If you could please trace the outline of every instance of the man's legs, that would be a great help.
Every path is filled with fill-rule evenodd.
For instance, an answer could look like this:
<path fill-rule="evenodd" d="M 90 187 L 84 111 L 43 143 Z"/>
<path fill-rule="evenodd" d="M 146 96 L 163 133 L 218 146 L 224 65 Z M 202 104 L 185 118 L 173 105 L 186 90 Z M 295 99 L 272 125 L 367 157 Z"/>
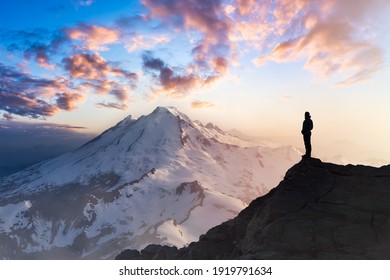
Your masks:
<path fill-rule="evenodd" d="M 304 140 L 304 143 L 306 151 L 305 157 L 310 158 L 311 156 L 311 149 L 312 151 L 311 144 L 311 135 L 309 134 L 310 135 L 305 135 L 303 136 Z"/>

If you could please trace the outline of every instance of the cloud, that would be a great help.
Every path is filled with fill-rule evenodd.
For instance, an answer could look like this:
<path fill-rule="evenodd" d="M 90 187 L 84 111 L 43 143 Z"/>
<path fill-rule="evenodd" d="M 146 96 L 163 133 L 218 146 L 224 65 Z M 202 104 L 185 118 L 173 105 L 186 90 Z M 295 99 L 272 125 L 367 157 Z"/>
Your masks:
<path fill-rule="evenodd" d="M 57 113 L 58 113 L 59 109 L 55 106 L 54 106 L 43 100 L 23 93 L 9 93 L 0 89 L 0 110 L 6 111 L 13 114 L 23 116 L 34 118 L 39 118 L 48 116 L 52 116 Z"/>
<path fill-rule="evenodd" d="M 161 59 L 152 57 L 150 54 L 143 54 L 143 68 L 147 71 L 151 72 L 154 78 L 157 83 L 161 88 L 153 92 L 165 92 L 173 96 L 181 96 L 187 93 L 187 91 L 199 85 L 202 81 L 202 79 L 195 75 L 190 73 L 177 73 L 164 62 Z"/>
<path fill-rule="evenodd" d="M 0 35 L 2 42 L 6 43 L 8 51 L 19 50 L 24 49 L 24 46 L 28 46 L 35 42 L 49 41 L 52 35 L 50 31 L 46 29 L 42 28 L 38 28 L 30 30 L 17 30 L 19 31 L 11 30 L 1 30 Z"/>
<path fill-rule="evenodd" d="M 157 88 L 153 88 L 153 94 L 156 95 L 163 93 L 167 94 L 172 97 L 182 97 L 189 94 L 191 90 L 204 86 L 207 86 L 214 82 L 222 76 L 228 67 L 228 63 L 226 59 L 221 57 L 214 57 L 207 66 L 190 65 L 186 67 L 170 67 L 169 65 L 159 58 L 155 58 L 150 52 L 145 52 L 142 57 L 143 61 L 143 68 L 145 72 L 151 74 L 152 78 L 157 85 Z M 213 65 L 211 70 L 208 65 Z"/>
<path fill-rule="evenodd" d="M 46 121 L 40 122 L 28 122 L 16 121 L 8 122 L 0 121 L 0 124 L 3 124 L 1 128 L 3 132 L 8 131 L 9 134 L 14 133 L 19 135 L 20 134 L 28 132 L 32 134 L 35 132 L 36 135 L 58 135 L 58 132 L 70 131 L 79 130 L 83 130 L 87 129 L 87 127 L 68 124 L 59 124 L 47 122 Z"/>
<path fill-rule="evenodd" d="M 225 13 L 224 6 L 221 1 L 217 0 L 204 1 L 186 0 L 181 1 L 159 0 L 143 0 L 142 3 L 147 7 L 150 12 L 150 17 L 154 19 L 159 19 L 169 26 L 183 32 L 197 32 L 192 41 L 196 41 L 191 53 L 193 58 L 191 62 L 179 68 L 185 69 L 178 73 L 171 68 L 165 65 L 157 69 L 144 57 L 144 67 L 159 71 L 157 80 L 162 87 L 163 90 L 175 93 L 182 91 L 188 91 L 192 88 L 203 84 L 210 84 L 222 77 L 228 70 L 232 47 L 229 39 L 232 23 Z"/>
<path fill-rule="evenodd" d="M 103 76 L 107 76 L 110 72 L 111 68 L 106 61 L 106 60 L 97 54 L 91 54 L 85 53 L 83 54 L 77 54 L 63 59 L 62 61 L 66 67 L 64 67 L 69 73 L 71 78 L 80 78 L 94 80 L 99 79 Z"/>
<path fill-rule="evenodd" d="M 181 96 L 200 86 L 208 85 L 223 77 L 229 68 L 230 44 L 228 35 L 231 24 L 225 14 L 222 3 L 218 0 L 213 0 L 201 3 L 192 0 L 178 1 L 146 0 L 142 2 L 148 9 L 150 14 L 121 18 L 115 22 L 115 29 L 96 25 L 80 24 L 73 28 L 67 27 L 53 32 L 46 30 L 35 30 L 31 32 L 20 32 L 16 41 L 9 45 L 9 49 L 14 52 L 21 51 L 26 59 L 35 61 L 42 67 L 59 70 L 63 67 L 69 75 L 67 88 L 79 84 L 79 89 L 85 87 L 99 94 L 107 94 L 113 97 L 117 102 L 122 103 L 128 100 L 129 91 L 135 88 L 137 75 L 120 67 L 102 57 L 101 51 L 107 50 L 109 45 L 120 43 L 129 52 L 152 49 L 159 45 L 169 43 L 171 39 L 169 35 L 156 33 L 156 29 L 151 27 L 158 21 L 166 23 L 170 26 L 185 33 L 189 31 L 198 34 L 190 40 L 195 43 L 191 53 L 193 60 L 178 67 L 170 66 L 166 64 L 157 69 L 149 68 L 146 63 L 143 67 L 158 87 L 154 87 L 154 94 L 163 92 L 176 96 Z M 51 95 L 54 106 L 60 105 L 64 108 L 76 108 L 76 103 L 66 103 L 75 99 L 69 99 L 70 90 L 63 89 L 56 92 L 50 91 L 47 95 Z M 147 35 L 138 32 L 146 28 L 154 29 Z M 92 1 L 75 1 L 76 4 L 92 4 Z M 61 63 L 53 63 L 61 55 Z M 134 32 L 134 25 L 140 30 Z M 59 98 L 57 94 L 67 93 Z"/>
<path fill-rule="evenodd" d="M 94 4 L 95 0 L 72 0 L 72 3 L 76 11 L 81 7 L 88 7 Z"/>
<path fill-rule="evenodd" d="M 102 102 L 101 103 L 97 103 L 96 106 L 102 108 L 111 108 L 120 110 L 124 110 L 128 108 L 126 105 L 127 104 L 120 103 L 110 102 L 106 103 Z"/>
<path fill-rule="evenodd" d="M 33 59 L 42 67 L 53 69 L 53 65 L 51 62 L 55 55 L 63 55 L 73 49 L 84 49 L 92 51 L 99 51 L 108 50 L 107 46 L 113 44 L 118 43 L 121 37 L 121 33 L 119 29 L 110 28 L 94 25 L 89 25 L 81 23 L 75 28 L 64 28 L 53 31 L 49 31 L 45 29 L 35 29 L 31 31 L 15 31 L 3 32 L 0 34 L 0 38 L 6 42 L 11 42 L 8 46 L 8 51 L 15 52 L 19 51 L 23 52 L 24 57 L 29 60 Z M 61 47 L 65 46 L 69 47 L 62 53 L 59 53 Z M 77 43 L 77 42 L 81 43 L 80 47 Z"/>
<path fill-rule="evenodd" d="M 13 120 L 14 118 L 14 116 L 12 114 L 8 113 L 3 113 L 3 119 L 9 121 Z"/>
<path fill-rule="evenodd" d="M 103 52 L 116 43 L 131 53 L 143 51 L 141 66 L 147 81 L 142 81 L 142 85 L 150 83 L 154 95 L 165 94 L 176 97 L 186 96 L 193 90 L 208 86 L 229 74 L 230 67 L 237 65 L 238 58 L 254 49 L 259 53 L 253 61 L 259 67 L 270 61 L 281 63 L 304 61 L 304 69 L 323 79 L 335 78 L 338 86 L 350 85 L 370 78 L 383 68 L 384 60 L 383 51 L 376 45 L 375 21 L 388 10 L 389 0 L 279 0 L 275 1 L 237 0 L 211 0 L 207 1 L 187 0 L 178 1 L 168 0 L 140 0 L 144 6 L 139 8 L 146 13 L 120 18 L 112 23 L 111 27 L 82 23 L 56 30 L 38 29 L 23 31 L 0 31 L 0 40 L 8 51 L 25 59 L 22 63 L 34 69 L 33 61 L 40 66 L 61 73 L 47 78 L 38 78 L 12 67 L 0 64 L 0 109 L 8 114 L 37 118 L 52 116 L 63 110 L 75 110 L 91 92 L 103 96 L 108 100 L 101 100 L 99 107 L 125 108 L 137 84 L 137 74 L 123 68 L 122 64 L 109 61 Z M 189 47 L 168 63 L 169 52 L 164 59 L 154 56 L 151 50 L 165 44 L 182 42 L 181 36 L 186 37 Z M 77 7 L 91 5 L 95 1 L 87 0 L 72 0 Z M 53 11 L 62 10 L 62 6 L 53 6 Z M 179 59 L 186 62 L 174 64 Z"/>
<path fill-rule="evenodd" d="M 34 57 L 35 61 L 41 66 L 44 66 L 49 65 L 50 58 L 49 57 L 49 48 L 47 45 L 39 44 L 34 44 L 32 45 L 24 51 L 24 57 L 29 60 L 30 60 L 31 57 Z"/>
<path fill-rule="evenodd" d="M 151 49 L 158 45 L 170 43 L 170 38 L 166 35 L 151 36 L 140 34 L 138 34 L 133 36 L 125 42 L 125 47 L 129 53 L 141 50 L 146 50 Z"/>
<path fill-rule="evenodd" d="M 300 58 L 306 58 L 305 69 L 315 73 L 322 78 L 327 78 L 336 73 L 342 74 L 347 77 L 338 85 L 346 85 L 368 79 L 375 73 L 381 69 L 384 59 L 381 49 L 368 41 L 357 40 L 353 39 L 354 29 L 352 26 L 339 22 L 335 22 L 324 24 L 318 24 L 305 35 L 279 44 L 273 49 L 271 53 L 255 60 L 256 65 L 260 65 L 269 59 L 279 63 L 297 60 Z"/>
<path fill-rule="evenodd" d="M 121 104 L 120 108 L 126 108 L 124 102 L 128 101 L 131 93 L 130 90 L 134 89 L 137 80 L 137 76 L 136 74 L 118 67 L 107 61 L 104 58 L 97 54 L 82 53 L 84 54 L 77 54 L 64 59 L 63 60 L 64 67 L 69 73 L 70 78 L 81 80 L 81 86 L 92 90 L 99 94 L 107 94 L 112 96 Z"/>
<path fill-rule="evenodd" d="M 58 108 L 40 98 L 36 91 L 47 87 L 51 87 L 56 85 L 54 81 L 46 79 L 36 79 L 26 74 L 18 72 L 15 68 L 4 65 L 0 63 L 0 109 L 11 114 L 36 118 L 47 116 L 51 116 L 58 112 Z"/>
<path fill-rule="evenodd" d="M 83 87 L 88 88 L 101 95 L 109 95 L 113 97 L 120 103 L 124 103 L 130 100 L 131 94 L 131 84 L 130 86 L 126 85 L 124 85 L 116 81 L 108 80 L 96 80 L 98 81 L 88 82 L 83 84 Z"/>
<path fill-rule="evenodd" d="M 227 36 L 230 28 L 230 24 L 225 16 L 222 3 L 218 0 L 201 1 L 189 0 L 175 1 L 169 0 L 142 0 L 143 4 L 150 10 L 152 15 L 160 18 L 166 22 L 179 28 L 192 29 L 202 32 L 205 36 L 205 41 L 212 43 L 210 44 L 226 43 L 228 36 Z"/>
<path fill-rule="evenodd" d="M 99 80 L 103 77 L 109 76 L 109 75 L 113 76 L 122 77 L 127 79 L 132 82 L 137 79 L 137 75 L 133 73 L 114 66 L 105 60 L 104 58 L 97 54 L 81 53 L 83 54 L 77 54 L 63 59 L 64 68 L 69 72 L 71 78 L 76 78 L 90 80 Z"/>
<path fill-rule="evenodd" d="M 252 8 L 256 3 L 256 1 L 254 0 L 237 0 L 236 3 L 237 8 L 240 15 L 246 15 L 250 13 L 250 11 Z"/>
<path fill-rule="evenodd" d="M 79 24 L 78 28 L 74 28 L 64 29 L 70 39 L 75 40 L 81 41 L 85 46 L 88 50 L 97 51 L 107 50 L 107 45 L 113 44 L 118 42 L 121 36 L 121 32 L 117 29 L 112 29 L 100 26 L 93 25 Z"/>
<path fill-rule="evenodd" d="M 53 79 L 45 79 L 32 77 L 28 74 L 20 72 L 13 67 L 7 66 L 0 63 L 0 110 L 4 111 L 11 114 L 33 118 L 42 118 L 52 116 L 58 113 L 62 110 L 70 111 L 76 108 L 78 104 L 84 101 L 86 96 L 70 92 L 74 89 L 69 81 L 60 77 L 56 77 Z"/>
<path fill-rule="evenodd" d="M 126 91 L 126 89 L 122 87 L 114 87 L 110 92 L 111 95 L 115 96 L 117 100 L 124 102 L 128 100 L 128 91 Z"/>
<path fill-rule="evenodd" d="M 211 62 L 213 67 L 212 68 L 218 73 L 222 74 L 226 72 L 228 67 L 228 60 L 223 57 L 214 57 Z"/>
<path fill-rule="evenodd" d="M 94 0 L 79 0 L 79 5 L 82 6 L 90 6 L 96 1 Z"/>
<path fill-rule="evenodd" d="M 126 29 L 130 29 L 132 31 L 141 27 L 145 27 L 145 25 L 147 25 L 151 22 L 152 18 L 150 15 L 140 14 L 136 15 L 132 15 L 123 17 L 121 17 L 115 21 L 116 26 L 117 26 L 122 30 Z"/>
<path fill-rule="evenodd" d="M 68 40 L 68 39 L 62 30 L 49 31 L 41 28 L 30 31 L 2 31 L 0 34 L 0 38 L 3 43 L 7 45 L 7 50 L 10 52 L 21 52 L 26 60 L 33 60 L 40 66 L 49 69 L 54 69 L 56 65 L 52 63 L 52 58 Z"/>
<path fill-rule="evenodd" d="M 57 96 L 56 103 L 57 107 L 63 110 L 70 111 L 76 109 L 78 104 L 83 102 L 86 100 L 86 96 L 75 93 L 58 93 Z"/>
<path fill-rule="evenodd" d="M 195 101 L 191 103 L 191 107 L 194 109 L 198 109 L 207 108 L 215 107 L 216 105 L 213 103 L 205 101 Z"/>
<path fill-rule="evenodd" d="M 165 64 L 161 59 L 153 58 L 151 55 L 145 54 L 143 56 L 143 67 L 148 69 L 155 70 L 160 70 L 164 68 L 165 66 Z"/>
<path fill-rule="evenodd" d="M 258 66 L 262 66 L 266 61 L 274 61 L 278 63 L 289 62 L 303 59 L 306 60 L 305 69 L 316 74 L 319 78 L 326 79 L 333 75 L 337 75 L 343 78 L 337 85 L 348 85 L 371 78 L 376 73 L 382 68 L 384 61 L 382 50 L 376 46 L 369 30 L 372 29 L 372 17 L 378 16 L 381 9 L 386 10 L 389 6 L 389 1 L 383 0 L 366 1 L 362 0 L 328 1 L 323 0 L 315 1 L 296 0 L 292 1 L 282 0 L 276 5 L 273 14 L 275 19 L 273 23 L 281 31 L 279 39 L 270 52 L 255 59 L 254 63 Z"/>
<path fill-rule="evenodd" d="M 71 85 L 71 83 L 62 77 L 56 77 L 52 79 L 46 78 L 36 78 L 32 76 L 27 73 L 21 72 L 15 68 L 10 66 L 6 66 L 0 63 L 0 89 L 4 93 L 24 93 L 29 96 L 33 96 L 45 98 L 50 98 L 57 94 L 60 91 L 67 91 Z"/>
<path fill-rule="evenodd" d="M 58 129 L 66 129 L 75 130 L 73 129 L 79 130 L 83 130 L 88 128 L 84 126 L 79 126 L 64 124 L 50 124 L 49 127 L 46 123 L 45 127 L 48 127 Z"/>

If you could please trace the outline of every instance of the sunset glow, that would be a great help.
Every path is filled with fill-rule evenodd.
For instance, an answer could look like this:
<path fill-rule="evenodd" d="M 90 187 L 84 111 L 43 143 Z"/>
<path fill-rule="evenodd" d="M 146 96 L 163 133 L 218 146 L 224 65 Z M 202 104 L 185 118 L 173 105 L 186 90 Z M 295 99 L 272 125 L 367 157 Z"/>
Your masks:
<path fill-rule="evenodd" d="M 174 106 L 194 119 L 214 123 L 226 130 L 236 128 L 245 134 L 287 145 L 304 147 L 300 132 L 305 111 L 310 111 L 314 123 L 313 138 L 313 155 L 329 157 L 340 155 L 356 160 L 376 158 L 390 163 L 390 102 L 389 57 L 390 36 L 388 32 L 390 4 L 388 0 L 187 0 L 120 0 L 116 1 L 96 0 L 65 0 L 61 1 L 16 0 L 3 2 L 0 15 L 0 126 L 4 129 L 17 129 L 22 126 L 47 125 L 49 131 L 73 130 L 95 136 L 130 114 L 136 117 L 150 113 L 156 106 Z"/>

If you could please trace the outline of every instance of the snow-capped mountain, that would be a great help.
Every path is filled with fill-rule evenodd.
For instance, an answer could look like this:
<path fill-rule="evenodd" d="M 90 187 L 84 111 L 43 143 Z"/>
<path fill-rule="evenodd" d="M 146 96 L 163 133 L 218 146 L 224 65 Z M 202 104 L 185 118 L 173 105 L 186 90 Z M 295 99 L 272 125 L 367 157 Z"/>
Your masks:
<path fill-rule="evenodd" d="M 180 247 L 196 239 L 210 228 L 233 217 L 255 198 L 266 193 L 280 182 L 286 171 L 300 159 L 300 154 L 294 147 L 278 147 L 260 146 L 233 136 L 210 124 L 204 126 L 199 122 L 194 122 L 174 108 L 159 107 L 149 115 L 135 120 L 129 116 L 80 148 L 53 159 L 35 165 L 0 181 L 0 258 L 94 258 L 113 258 L 119 250 L 125 248 L 140 249 L 151 243 L 176 245 Z"/>

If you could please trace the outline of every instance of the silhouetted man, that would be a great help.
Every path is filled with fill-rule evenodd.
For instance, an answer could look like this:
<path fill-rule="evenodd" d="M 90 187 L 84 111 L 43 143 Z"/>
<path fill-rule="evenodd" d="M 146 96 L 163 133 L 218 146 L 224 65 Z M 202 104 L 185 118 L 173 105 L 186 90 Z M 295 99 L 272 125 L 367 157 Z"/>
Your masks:
<path fill-rule="evenodd" d="M 302 131 L 301 132 L 303 135 L 304 143 L 306 151 L 305 156 L 304 154 L 303 158 L 310 158 L 311 156 L 311 131 L 313 128 L 313 123 L 309 112 L 305 112 L 305 119 L 303 123 Z"/>

